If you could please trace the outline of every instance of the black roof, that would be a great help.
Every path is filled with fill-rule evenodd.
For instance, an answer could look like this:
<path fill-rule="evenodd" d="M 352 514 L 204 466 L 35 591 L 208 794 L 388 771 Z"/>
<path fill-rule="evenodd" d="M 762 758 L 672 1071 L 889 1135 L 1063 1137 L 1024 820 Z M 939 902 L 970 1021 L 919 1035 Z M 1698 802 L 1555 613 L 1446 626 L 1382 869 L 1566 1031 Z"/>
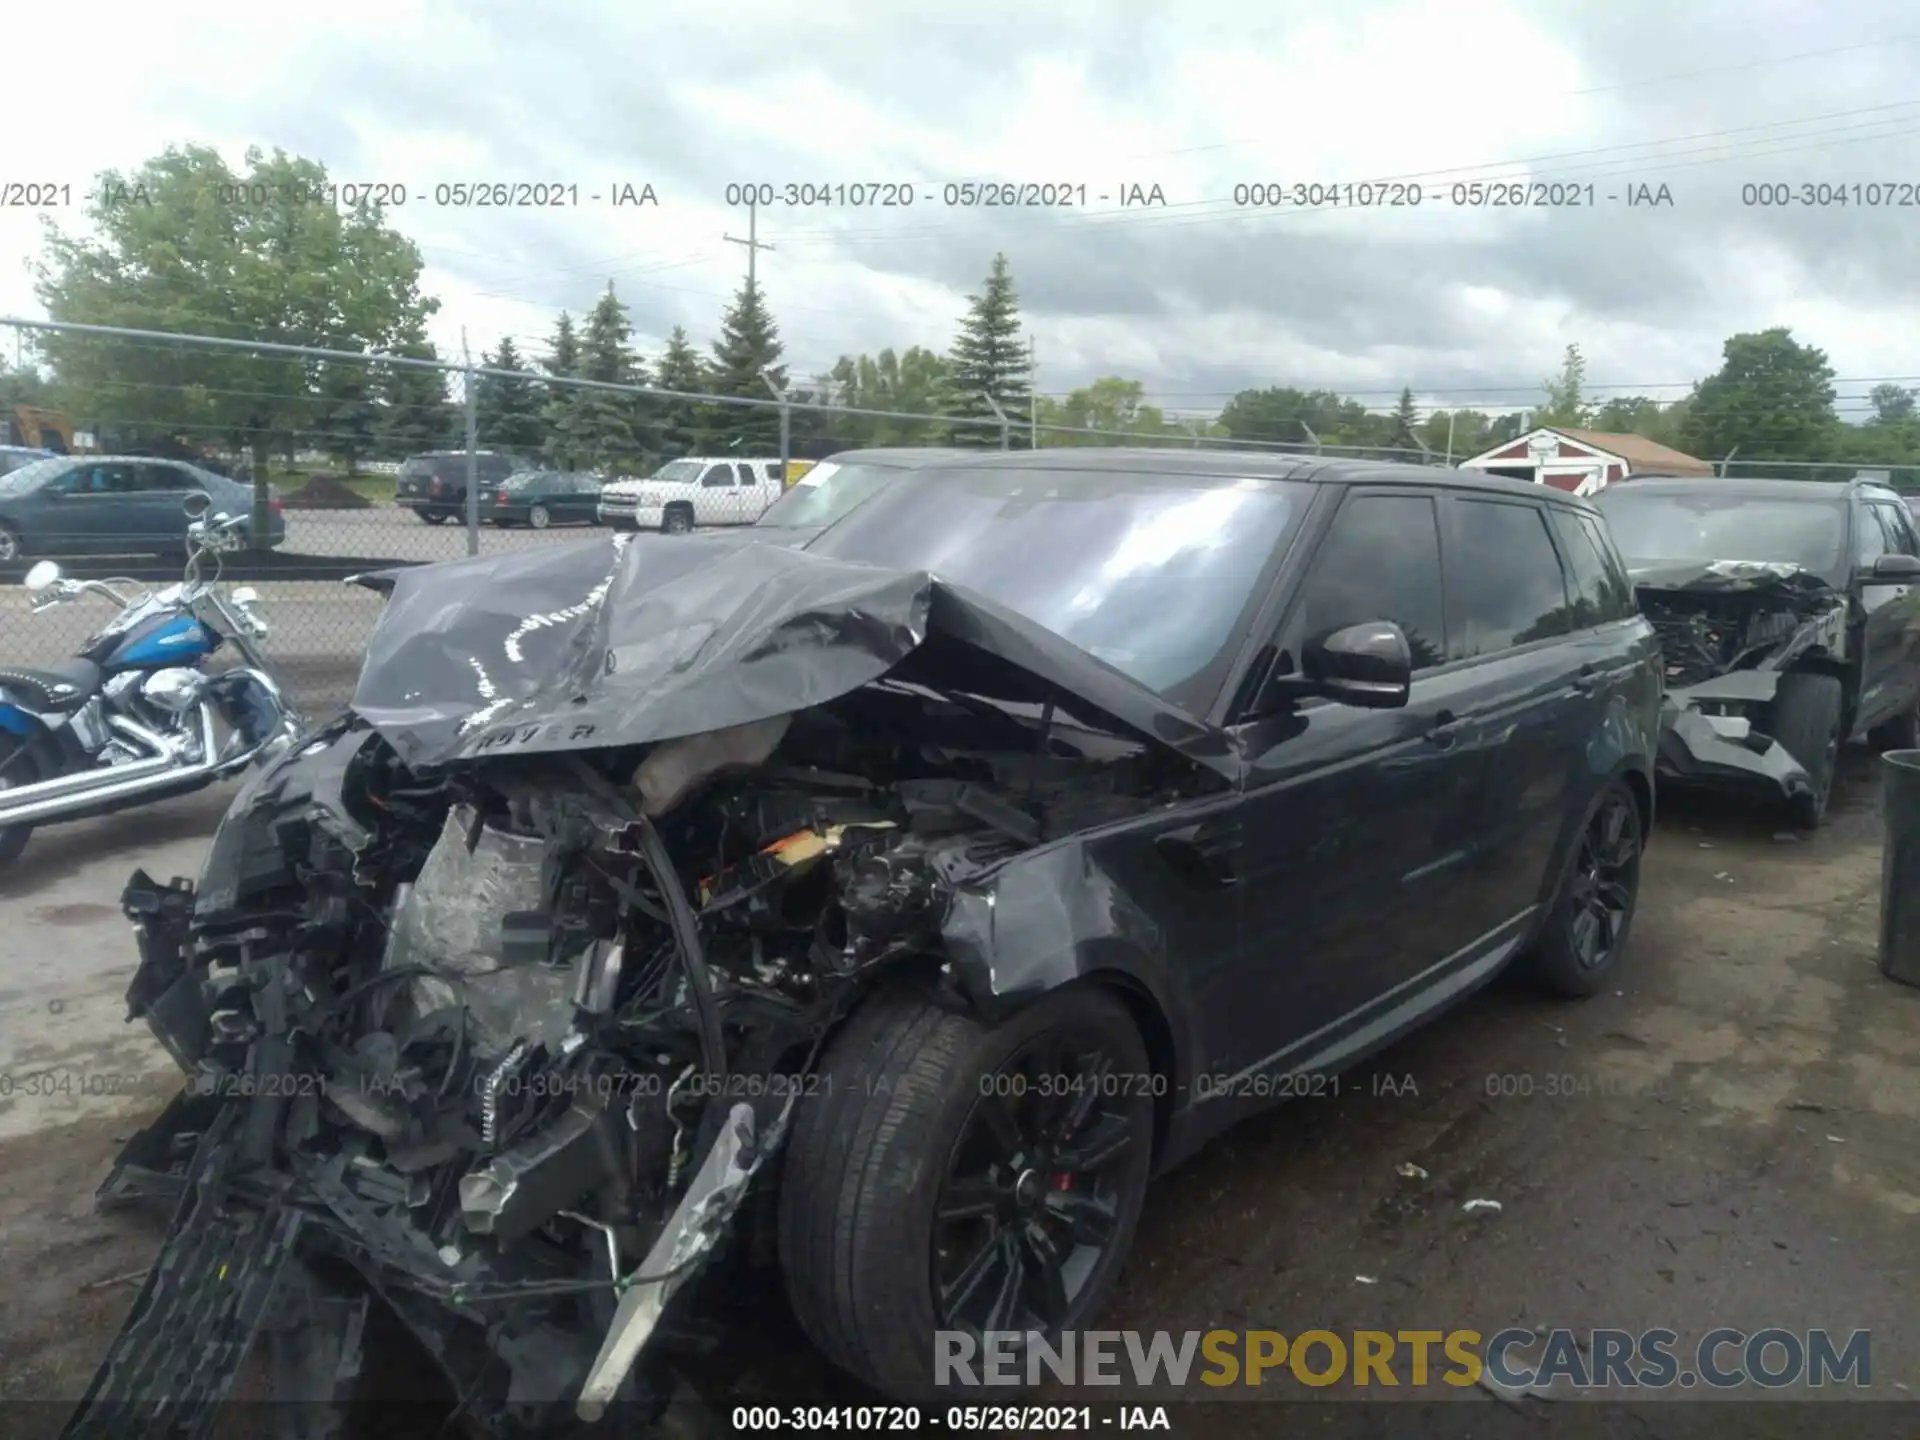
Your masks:
<path fill-rule="evenodd" d="M 1618 488 L 1624 493 L 1638 493 L 1644 490 L 1656 493 L 1679 493 L 1705 489 L 1745 498 L 1803 498 L 1839 500 L 1863 488 L 1892 495 L 1896 493 L 1886 482 L 1852 478 L 1836 481 L 1815 481 L 1795 478 L 1750 476 L 1731 477 L 1665 475 L 1638 473 L 1607 488 Z"/>
<path fill-rule="evenodd" d="M 952 447 L 877 447 L 839 451 L 828 456 L 818 463 L 848 464 L 853 463 L 868 464 L 885 468 L 912 469 L 944 459 L 963 458 L 980 453 Z"/>
<path fill-rule="evenodd" d="M 1586 500 L 1555 488 L 1464 469 L 1382 461 L 1240 450 L 1161 447 L 1059 447 L 1034 450 L 955 451 L 954 458 L 929 462 L 932 468 L 957 467 L 1103 471 L 1113 473 L 1184 475 L 1300 481 L 1317 484 L 1374 484 L 1413 485 L 1548 499 L 1575 507 L 1586 506 Z"/>

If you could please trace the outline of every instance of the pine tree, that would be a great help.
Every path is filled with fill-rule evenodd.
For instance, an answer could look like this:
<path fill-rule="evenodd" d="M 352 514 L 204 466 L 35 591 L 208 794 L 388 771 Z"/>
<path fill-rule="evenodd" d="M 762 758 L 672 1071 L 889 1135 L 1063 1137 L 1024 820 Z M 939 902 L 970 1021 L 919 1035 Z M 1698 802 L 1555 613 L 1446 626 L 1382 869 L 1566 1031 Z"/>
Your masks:
<path fill-rule="evenodd" d="M 1403 388 L 1392 418 L 1392 447 L 1416 450 L 1415 427 L 1418 422 L 1418 415 L 1410 388 Z"/>
<path fill-rule="evenodd" d="M 482 355 L 482 365 L 489 370 L 511 372 L 518 379 L 502 375 L 483 375 L 477 378 L 476 421 L 477 438 L 482 446 L 501 449 L 516 456 L 529 456 L 538 451 L 545 437 L 545 428 L 532 379 L 510 337 L 502 337 L 496 352 Z"/>
<path fill-rule="evenodd" d="M 985 420 L 992 423 L 953 425 L 949 443 L 957 446 L 998 447 L 1001 435 L 990 396 L 1010 418 L 1023 416 L 1028 409 L 1031 378 L 1029 350 L 1022 338 L 1017 298 L 1004 253 L 996 255 L 981 295 L 969 297 L 969 310 L 950 353 L 950 370 L 943 412 L 957 419 Z"/>
<path fill-rule="evenodd" d="M 768 401 L 774 398 L 767 380 L 784 390 L 787 382 L 785 367 L 779 363 L 783 350 L 775 323 L 755 283 L 745 283 L 722 318 L 720 339 L 714 343 L 709 379 L 712 394 Z M 703 406 L 705 426 L 725 449 L 777 455 L 780 431 L 778 410 L 771 405 L 759 406 Z"/>
<path fill-rule="evenodd" d="M 340 460 L 349 476 L 356 474 L 360 460 L 370 454 L 376 446 L 381 413 L 377 400 L 374 376 L 368 363 L 324 362 L 319 380 L 321 399 L 318 416 L 320 447 Z"/>
<path fill-rule="evenodd" d="M 396 457 L 449 447 L 456 441 L 456 410 L 449 397 L 445 371 L 411 366 L 379 366 L 372 387 L 381 411 L 375 432 L 382 448 Z M 406 359 L 437 360 L 435 347 L 425 338 L 424 327 L 414 326 L 408 330 L 390 352 Z"/>
<path fill-rule="evenodd" d="M 584 464 L 601 469 L 621 468 L 636 461 L 642 448 L 635 426 L 637 397 L 605 389 L 581 388 L 576 390 L 562 422 L 566 449 Z M 578 378 L 602 385 L 645 385 L 645 369 L 632 350 L 629 315 L 610 281 L 588 318 L 579 340 Z"/>
<path fill-rule="evenodd" d="M 683 327 L 676 326 L 671 333 L 666 350 L 657 365 L 658 383 L 661 389 L 692 393 L 703 392 L 709 384 L 706 366 L 690 342 Z M 691 453 L 702 447 L 699 402 L 680 400 L 662 401 L 654 436 L 656 445 L 675 456 Z"/>
<path fill-rule="evenodd" d="M 579 458 L 572 453 L 566 421 L 577 391 L 573 387 L 562 383 L 546 386 L 547 396 L 541 407 L 541 417 L 547 433 L 542 448 L 546 461 L 563 469 L 573 469 Z M 580 361 L 579 340 L 570 314 L 563 311 L 558 318 L 547 356 L 541 366 L 549 377 L 560 382 L 578 377 Z"/>

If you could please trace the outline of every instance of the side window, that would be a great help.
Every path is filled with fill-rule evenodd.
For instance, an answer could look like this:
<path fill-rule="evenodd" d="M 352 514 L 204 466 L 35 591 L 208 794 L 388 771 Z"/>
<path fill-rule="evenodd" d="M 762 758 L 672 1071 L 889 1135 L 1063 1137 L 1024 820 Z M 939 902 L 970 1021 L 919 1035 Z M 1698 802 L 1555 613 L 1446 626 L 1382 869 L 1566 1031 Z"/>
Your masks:
<path fill-rule="evenodd" d="M 751 487 L 756 485 L 758 481 L 753 465 L 745 462 L 738 462 L 735 467 L 739 478 L 738 482 L 741 487 Z"/>
<path fill-rule="evenodd" d="M 1882 555 L 1894 550 L 1883 519 L 1878 513 L 1879 507 L 1869 504 L 1856 504 L 1855 509 L 1855 561 L 1861 567 L 1870 567 Z"/>
<path fill-rule="evenodd" d="M 1455 659 L 1487 655 L 1571 631 L 1571 617 L 1565 576 L 1540 507 L 1531 504 L 1452 497 L 1447 571 L 1450 629 L 1449 657 Z"/>
<path fill-rule="evenodd" d="M 1416 671 L 1442 664 L 1445 633 L 1437 520 L 1432 499 L 1423 495 L 1359 495 L 1348 496 L 1320 547 L 1296 608 L 1291 633 L 1296 647 L 1308 646 L 1349 625 L 1387 619 L 1399 625 L 1407 636 Z"/>
<path fill-rule="evenodd" d="M 1877 512 L 1888 535 L 1891 549 L 1897 553 L 1920 556 L 1920 537 L 1916 537 L 1910 515 L 1904 506 L 1875 501 L 1872 508 Z"/>
<path fill-rule="evenodd" d="M 1558 506 L 1551 506 L 1547 510 L 1574 596 L 1572 619 L 1573 629 L 1587 629 L 1615 618 L 1610 612 L 1610 587 L 1605 565 L 1576 513 Z"/>
<path fill-rule="evenodd" d="M 709 467 L 701 481 L 702 487 L 731 487 L 734 483 L 733 467 L 727 464 L 719 463 Z"/>
<path fill-rule="evenodd" d="M 142 467 L 138 487 L 143 490 L 165 492 L 183 492 L 196 488 L 196 484 L 185 472 L 174 466 L 151 464 Z"/>
<path fill-rule="evenodd" d="M 1584 515 L 1579 517 L 1581 527 L 1601 560 L 1607 581 L 1608 619 L 1627 619 L 1638 612 L 1638 605 L 1631 579 L 1603 519 Z"/>

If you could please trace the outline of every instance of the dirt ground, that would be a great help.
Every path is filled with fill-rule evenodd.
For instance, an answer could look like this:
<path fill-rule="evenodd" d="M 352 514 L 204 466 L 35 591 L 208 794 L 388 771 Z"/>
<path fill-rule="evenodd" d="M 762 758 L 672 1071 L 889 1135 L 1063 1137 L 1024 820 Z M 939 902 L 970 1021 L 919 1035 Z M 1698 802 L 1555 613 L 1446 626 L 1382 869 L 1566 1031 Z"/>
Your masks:
<path fill-rule="evenodd" d="M 1844 1419 L 1811 1403 L 1793 1408 L 1825 1436 L 1917 1432 L 1920 1340 L 1920 993 L 1888 982 L 1875 970 L 1880 862 L 1876 761 L 1849 755 L 1829 828 L 1803 839 L 1745 808 L 1668 795 L 1648 858 L 1632 949 L 1618 989 L 1581 1004 L 1553 1004 L 1501 985 L 1462 1006 L 1343 1084 L 1339 1098 L 1297 1102 L 1243 1126 L 1155 1187 L 1108 1326 L 1171 1331 L 1553 1327 L 1671 1328 L 1687 1343 L 1715 1328 L 1871 1331 L 1870 1387 L 1791 1391 L 1791 1399 L 1856 1401 Z M 168 1097 L 175 1082 L 145 1028 L 119 1024 L 133 943 L 112 902 L 136 862 L 163 876 L 193 871 L 224 797 L 196 797 L 138 819 L 42 836 L 0 888 L 0 1073 L 16 1077 L 0 1102 L 0 1401 L 15 1402 L 7 1433 L 53 1433 L 118 1324 L 159 1235 L 157 1222 L 94 1213 L 91 1198 L 118 1141 Z M 780 1378 L 782 1400 L 844 1398 L 813 1364 L 745 1360 L 737 1394 L 748 1399 Z M 1272 1404 L 1212 1405 L 1205 1433 L 1268 1433 Z M 1481 1403 L 1489 1424 L 1514 1410 L 1482 1390 L 1435 1387 L 1421 1398 Z M 50 1067 L 72 1074 L 69 1094 L 23 1095 L 21 1077 Z M 1471 1198 L 1498 1200 L 1499 1212 L 1464 1213 Z M 1273 1402 L 1270 1389 L 1208 1396 Z M 1573 1406 L 1523 1402 L 1557 1419 Z"/>

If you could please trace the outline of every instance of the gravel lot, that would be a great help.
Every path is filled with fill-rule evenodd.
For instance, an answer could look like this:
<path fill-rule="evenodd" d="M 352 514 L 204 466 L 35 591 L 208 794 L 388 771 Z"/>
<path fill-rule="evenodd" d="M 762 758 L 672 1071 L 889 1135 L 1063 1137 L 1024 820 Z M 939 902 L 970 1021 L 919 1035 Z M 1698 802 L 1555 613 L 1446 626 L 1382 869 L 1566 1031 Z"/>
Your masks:
<path fill-rule="evenodd" d="M 1108 1323 L 1158 1330 L 1668 1326 L 1690 1342 L 1716 1326 L 1872 1331 L 1871 1388 L 1798 1392 L 1767 1413 L 1667 1404 L 1658 1420 L 1578 1434 L 1913 1434 L 1920 1385 L 1920 995 L 1880 978 L 1875 967 L 1879 865 L 1875 761 L 1849 756 L 1829 828 L 1808 841 L 1740 808 L 1665 797 L 1619 991 L 1575 1006 L 1496 986 L 1348 1079 L 1339 1098 L 1300 1102 L 1248 1123 L 1164 1181 L 1150 1195 L 1138 1248 Z M 0 883 L 0 1078 L 53 1071 L 74 1078 L 70 1094 L 0 1097 L 0 1400 L 22 1402 L 9 1434 L 54 1434 L 131 1299 L 159 1232 L 152 1222 L 94 1213 L 115 1140 L 157 1109 L 178 1082 L 145 1029 L 121 1024 L 133 946 L 114 900 L 135 863 L 159 876 L 193 872 L 227 793 L 201 795 L 120 819 L 45 832 Z M 1566 1433 L 1574 1407 L 1434 1385 L 1405 1399 L 1453 1401 L 1431 1413 L 1405 1402 L 1342 1406 L 1352 1387 L 1313 1392 L 1312 1433 Z M 733 1398 L 855 1399 L 807 1359 L 776 1305 L 759 1304 L 730 1356 Z M 1177 1434 L 1277 1434 L 1276 1389 L 1214 1391 L 1202 1426 L 1168 1394 Z M 1500 1202 L 1499 1214 L 1466 1214 L 1469 1198 Z"/>

